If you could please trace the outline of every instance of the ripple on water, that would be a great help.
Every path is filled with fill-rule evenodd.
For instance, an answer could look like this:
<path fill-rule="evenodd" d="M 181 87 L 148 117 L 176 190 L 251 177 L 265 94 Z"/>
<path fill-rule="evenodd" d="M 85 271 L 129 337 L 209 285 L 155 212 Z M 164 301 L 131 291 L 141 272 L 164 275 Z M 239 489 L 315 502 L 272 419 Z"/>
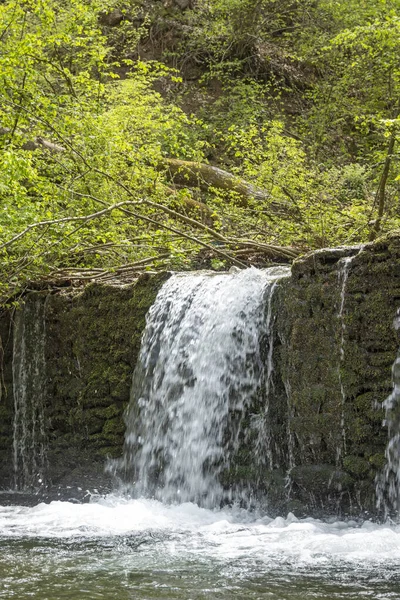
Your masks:
<path fill-rule="evenodd" d="M 69 599 L 129 599 L 166 598 L 170 600 L 214 598 L 267 598 L 279 600 L 299 600 L 305 597 L 328 600 L 361 598 L 384 599 L 400 598 L 400 527 L 395 525 L 347 522 L 325 522 L 313 519 L 296 519 L 293 515 L 273 519 L 254 515 L 240 509 L 208 510 L 190 503 L 168 506 L 156 501 L 139 499 L 134 500 L 111 496 L 81 505 L 63 502 L 54 502 L 33 507 L 0 507 L 0 598 Z"/>

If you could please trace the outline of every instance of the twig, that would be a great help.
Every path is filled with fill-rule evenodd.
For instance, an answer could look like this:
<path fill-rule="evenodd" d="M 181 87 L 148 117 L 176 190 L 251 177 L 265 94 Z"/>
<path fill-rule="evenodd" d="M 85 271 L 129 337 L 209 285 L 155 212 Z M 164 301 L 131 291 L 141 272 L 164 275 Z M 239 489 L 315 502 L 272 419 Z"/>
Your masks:
<path fill-rule="evenodd" d="M 70 222 L 75 222 L 77 221 L 86 222 L 102 216 L 125 205 L 141 204 L 141 201 L 134 202 L 130 201 L 125 201 L 110 206 L 102 210 L 92 214 L 79 217 L 67 217 L 59 219 L 42 221 L 34 223 L 28 226 L 21 232 L 6 242 L 0 245 L 0 249 L 8 247 L 31 231 L 34 228 Z"/>

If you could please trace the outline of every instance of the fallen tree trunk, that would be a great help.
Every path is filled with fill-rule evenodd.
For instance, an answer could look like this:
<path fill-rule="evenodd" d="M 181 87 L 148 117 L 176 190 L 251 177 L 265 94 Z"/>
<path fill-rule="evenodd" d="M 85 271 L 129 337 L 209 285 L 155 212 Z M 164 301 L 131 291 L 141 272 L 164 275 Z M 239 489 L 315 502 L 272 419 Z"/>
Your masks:
<path fill-rule="evenodd" d="M 165 158 L 159 165 L 160 170 L 167 168 L 167 177 L 175 184 L 186 187 L 197 187 L 207 190 L 212 187 L 226 191 L 235 192 L 240 199 L 239 206 L 246 208 L 250 199 L 254 199 L 260 202 L 268 202 L 268 210 L 275 215 L 287 215 L 293 212 L 293 207 L 290 203 L 271 201 L 270 195 L 266 191 L 223 169 L 204 163 L 169 158 Z M 54 153 L 64 152 L 67 148 L 40 137 L 26 141 L 20 148 L 32 151 L 41 149 Z M 205 208 L 205 203 L 199 203 L 190 197 L 182 199 L 191 208 L 200 208 L 210 224 L 210 212 Z M 12 131 L 8 128 L 0 127 L 0 136 L 9 135 Z"/>
<path fill-rule="evenodd" d="M 268 215 L 271 220 L 276 216 L 282 215 L 286 217 L 298 213 L 298 208 L 291 203 L 282 201 L 279 202 L 272 200 L 270 194 L 264 190 L 229 172 L 209 164 L 189 161 L 185 161 L 177 159 L 165 158 L 160 165 L 160 169 L 167 169 L 167 177 L 175 184 L 186 187 L 197 187 L 207 190 L 212 187 L 222 190 L 235 192 L 238 196 L 238 204 L 242 207 L 248 207 L 249 200 L 253 199 L 260 202 L 268 202 L 267 209 L 270 214 Z"/>
<path fill-rule="evenodd" d="M 33 151 L 40 149 L 44 149 L 54 153 L 64 152 L 65 148 L 39 136 L 25 142 L 21 145 L 22 150 Z M 0 136 L 10 135 L 12 132 L 11 128 L 0 127 Z"/>
<path fill-rule="evenodd" d="M 167 176 L 175 183 L 187 187 L 194 187 L 207 188 L 214 187 L 222 190 L 235 192 L 241 197 L 241 206 L 246 207 L 250 198 L 265 202 L 270 199 L 269 194 L 263 190 L 256 187 L 237 176 L 229 172 L 209 164 L 189 161 L 185 161 L 177 159 L 165 158 L 160 168 L 167 167 Z"/>
<path fill-rule="evenodd" d="M 178 194 L 177 189 L 165 186 L 164 189 L 168 195 L 176 197 L 176 204 L 172 206 L 179 213 L 183 205 L 185 212 L 189 217 L 200 218 L 201 222 L 212 228 L 217 217 L 210 208 L 203 202 L 196 200 L 188 193 L 183 196 Z"/>

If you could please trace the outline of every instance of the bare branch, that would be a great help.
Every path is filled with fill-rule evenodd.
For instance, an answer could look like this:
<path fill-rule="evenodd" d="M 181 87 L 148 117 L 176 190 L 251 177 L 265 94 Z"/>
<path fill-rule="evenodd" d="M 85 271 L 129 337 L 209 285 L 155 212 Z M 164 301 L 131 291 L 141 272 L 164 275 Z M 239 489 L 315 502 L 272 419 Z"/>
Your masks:
<path fill-rule="evenodd" d="M 130 201 L 125 201 L 110 206 L 98 212 L 83 216 L 60 218 L 62 219 L 48 220 L 34 223 L 28 226 L 21 232 L 6 242 L 0 245 L 0 249 L 8 247 L 26 235 L 32 230 L 39 227 L 47 226 L 64 223 L 77 221 L 84 222 L 98 218 L 119 208 L 125 205 L 134 205 L 141 204 L 141 201 L 134 202 Z"/>

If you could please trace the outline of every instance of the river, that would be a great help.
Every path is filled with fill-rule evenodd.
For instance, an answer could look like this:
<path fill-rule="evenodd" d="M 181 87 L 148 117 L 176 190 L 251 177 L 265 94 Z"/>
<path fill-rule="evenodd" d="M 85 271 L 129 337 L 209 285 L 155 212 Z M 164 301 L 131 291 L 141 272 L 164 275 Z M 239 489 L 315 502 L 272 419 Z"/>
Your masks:
<path fill-rule="evenodd" d="M 164 599 L 173 600 L 228 599 L 235 598 L 279 600 L 302 600 L 309 597 L 316 600 L 400 599 L 400 526 L 392 524 L 375 524 L 369 521 L 322 521 L 310 518 L 298 519 L 290 514 L 286 518 L 262 516 L 240 509 L 209 510 L 190 503 L 167 505 L 155 500 L 141 499 L 134 500 L 112 495 L 104 498 L 94 498 L 87 504 L 56 502 L 29 507 L 16 506 L 0 507 L 0 598 L 55 600 L 131 600 Z"/>

